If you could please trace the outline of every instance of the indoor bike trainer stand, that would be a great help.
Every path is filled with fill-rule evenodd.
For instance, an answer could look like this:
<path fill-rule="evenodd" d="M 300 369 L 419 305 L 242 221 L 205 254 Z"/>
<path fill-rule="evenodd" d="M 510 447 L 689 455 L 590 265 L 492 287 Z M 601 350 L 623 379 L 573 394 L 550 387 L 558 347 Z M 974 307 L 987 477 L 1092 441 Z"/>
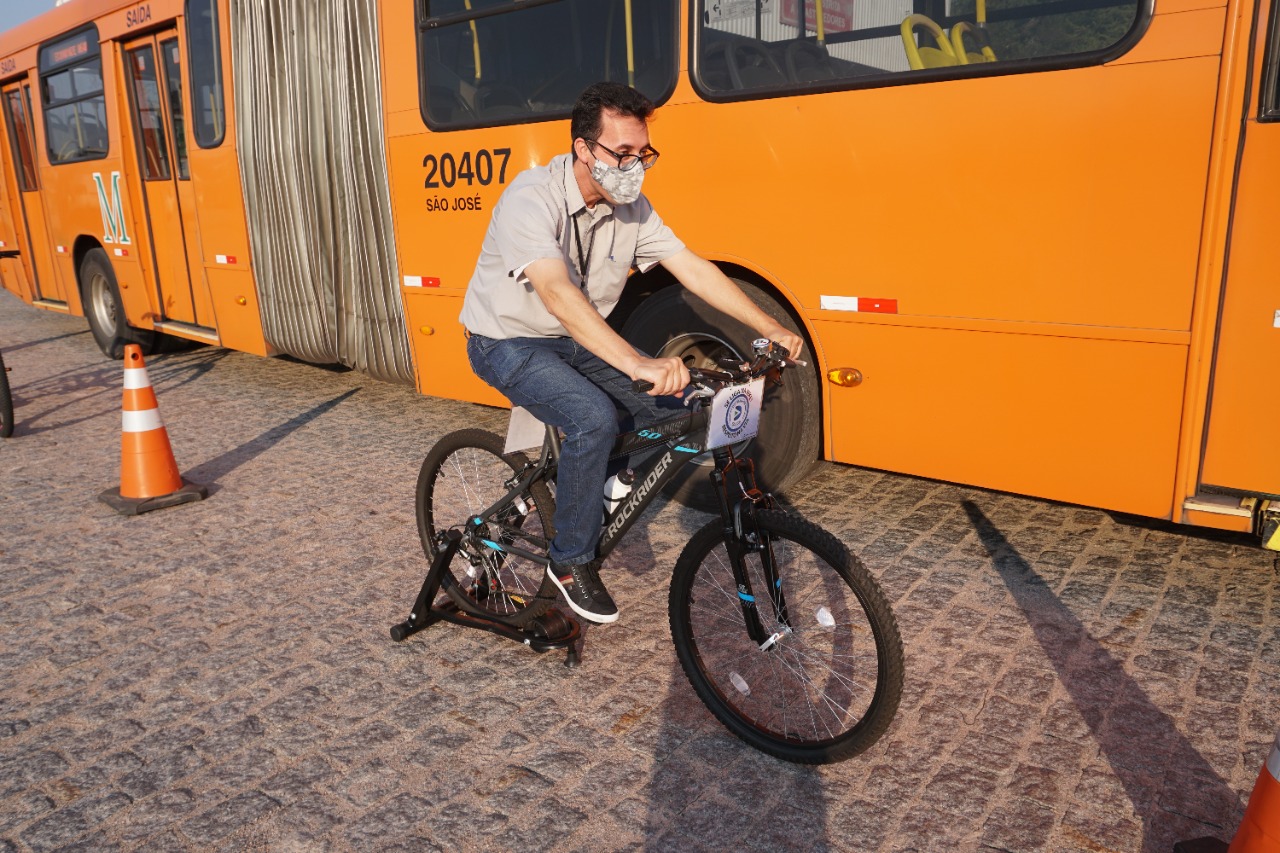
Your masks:
<path fill-rule="evenodd" d="M 435 556 L 411 612 L 406 620 L 391 627 L 389 636 L 398 643 L 439 621 L 445 621 L 466 627 L 481 629 L 527 646 L 539 653 L 562 649 L 566 650 L 565 666 L 575 668 L 580 661 L 575 644 L 580 635 L 580 626 L 578 622 L 555 608 L 534 619 L 528 628 L 516 627 L 463 610 L 451 601 L 435 604 L 445 570 L 459 549 L 462 535 L 456 530 L 449 530 L 447 546 Z"/>

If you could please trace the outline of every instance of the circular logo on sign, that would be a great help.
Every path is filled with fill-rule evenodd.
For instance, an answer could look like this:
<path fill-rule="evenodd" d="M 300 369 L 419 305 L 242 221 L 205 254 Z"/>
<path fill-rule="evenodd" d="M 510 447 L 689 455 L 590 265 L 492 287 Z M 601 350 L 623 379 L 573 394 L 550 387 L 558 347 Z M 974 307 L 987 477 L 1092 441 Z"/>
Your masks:
<path fill-rule="evenodd" d="M 724 429 L 727 434 L 735 436 L 744 431 L 748 423 L 751 406 L 751 396 L 749 391 L 744 389 L 736 392 L 730 397 L 725 409 Z"/>

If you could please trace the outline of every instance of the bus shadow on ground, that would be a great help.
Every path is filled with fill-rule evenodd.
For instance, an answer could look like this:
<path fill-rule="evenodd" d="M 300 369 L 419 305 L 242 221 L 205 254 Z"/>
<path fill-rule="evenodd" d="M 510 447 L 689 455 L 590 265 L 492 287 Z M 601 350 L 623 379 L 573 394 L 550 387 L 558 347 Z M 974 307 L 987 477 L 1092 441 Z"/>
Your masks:
<path fill-rule="evenodd" d="M 1043 650 L 1142 823 L 1143 853 L 1169 850 L 1170 824 L 1200 823 L 1206 829 L 1221 830 L 1218 820 L 1238 808 L 1240 798 L 1178 729 L 1174 722 L 1125 671 L 1122 663 L 1091 635 L 1077 616 L 1052 592 L 1051 588 L 975 503 L 961 502 L 997 572 L 1025 617 Z"/>

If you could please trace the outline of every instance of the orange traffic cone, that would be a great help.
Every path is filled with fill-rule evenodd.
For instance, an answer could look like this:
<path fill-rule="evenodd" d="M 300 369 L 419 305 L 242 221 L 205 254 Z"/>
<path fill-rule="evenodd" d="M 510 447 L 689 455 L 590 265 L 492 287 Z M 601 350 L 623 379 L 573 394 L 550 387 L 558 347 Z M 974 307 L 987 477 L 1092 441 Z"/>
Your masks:
<path fill-rule="evenodd" d="M 132 515 L 199 500 L 207 496 L 207 489 L 203 486 L 184 482 L 180 476 L 167 433 L 159 413 L 157 399 L 148 378 L 140 346 L 126 345 L 124 357 L 124 385 L 122 411 L 122 459 L 120 488 L 104 490 L 98 497 L 122 514 Z"/>
<path fill-rule="evenodd" d="M 1260 772 L 1247 806 L 1243 820 L 1229 848 L 1229 853 L 1280 853 L 1280 732 L 1278 732 L 1268 758 Z"/>

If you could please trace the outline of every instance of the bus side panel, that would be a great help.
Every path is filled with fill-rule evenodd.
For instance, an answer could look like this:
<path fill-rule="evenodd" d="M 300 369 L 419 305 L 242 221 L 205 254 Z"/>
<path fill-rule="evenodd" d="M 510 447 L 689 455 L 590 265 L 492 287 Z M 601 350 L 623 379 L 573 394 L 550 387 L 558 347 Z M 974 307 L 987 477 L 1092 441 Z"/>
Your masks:
<path fill-rule="evenodd" d="M 834 460 L 1156 517 L 1168 517 L 1172 491 L 1186 355 L 1185 346 L 885 325 L 818 321 L 817 325 L 831 364 L 857 367 L 866 377 L 860 387 L 829 390 Z"/>

